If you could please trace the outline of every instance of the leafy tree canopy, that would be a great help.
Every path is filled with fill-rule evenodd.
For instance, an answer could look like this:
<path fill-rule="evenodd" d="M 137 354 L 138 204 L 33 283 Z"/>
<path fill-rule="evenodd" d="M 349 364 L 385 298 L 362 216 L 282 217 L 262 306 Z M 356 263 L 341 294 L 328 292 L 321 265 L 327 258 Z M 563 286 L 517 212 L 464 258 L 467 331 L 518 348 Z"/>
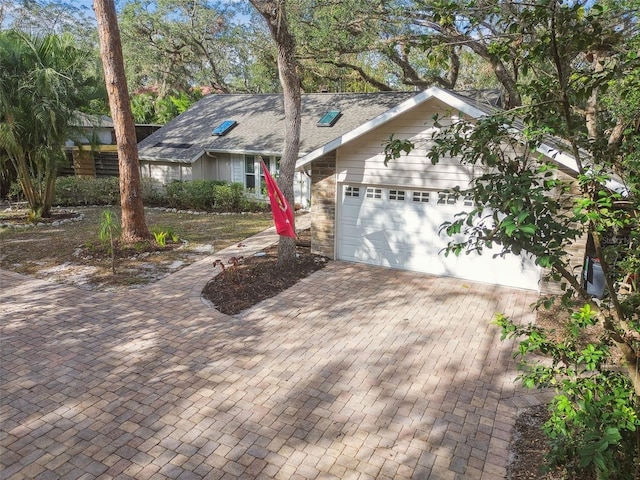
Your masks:
<path fill-rule="evenodd" d="M 220 93 L 236 91 L 259 91 L 272 88 L 277 81 L 277 75 L 265 78 L 256 67 L 265 50 L 270 50 L 266 32 L 254 29 L 242 19 L 247 19 L 246 6 L 235 2 L 178 0 L 133 0 L 126 3 L 120 15 L 124 54 L 126 59 L 127 77 L 132 90 L 141 86 L 159 86 L 161 97 L 172 91 L 186 91 L 195 86 L 207 86 Z M 266 56 L 268 60 L 275 63 L 275 58 Z"/>
<path fill-rule="evenodd" d="M 640 37 L 637 0 L 600 2 L 584 1 L 565 2 L 501 3 L 490 21 L 510 38 L 521 40 L 515 86 L 523 105 L 474 121 L 459 117 L 436 132 L 428 156 L 434 164 L 444 157 L 458 157 L 462 164 L 478 166 L 483 173 L 466 189 L 455 189 L 454 193 L 473 198 L 476 207 L 442 226 L 447 233 L 464 237 L 450 242 L 448 252 L 459 254 L 498 245 L 505 252 L 532 254 L 538 264 L 548 270 L 548 278 L 560 283 L 564 293 L 554 301 L 569 315 L 568 334 L 560 341 L 552 341 L 540 327 L 519 325 L 501 316 L 497 321 L 506 337 L 523 337 L 518 353 L 524 360 L 523 381 L 527 386 L 555 387 L 558 392 L 546 430 L 552 442 L 552 461 L 599 478 L 637 478 L 639 453 L 636 434 L 640 421 L 640 189 L 639 179 L 640 97 Z M 577 246 L 583 249 L 586 238 L 588 255 L 596 260 L 604 275 L 607 295 L 601 300 L 594 299 L 583 278 L 579 253 L 578 265 L 569 253 Z M 388 159 L 398 159 L 414 145 L 402 139 L 392 139 L 387 146 Z M 554 160 L 564 155 L 573 159 L 574 180 L 561 173 Z M 604 335 L 585 344 L 582 333 L 597 326 Z M 552 363 L 539 364 L 526 358 L 532 353 L 548 356 Z M 546 297 L 540 305 L 550 306 L 554 299 Z M 507 49 L 500 58 L 512 58 Z"/>

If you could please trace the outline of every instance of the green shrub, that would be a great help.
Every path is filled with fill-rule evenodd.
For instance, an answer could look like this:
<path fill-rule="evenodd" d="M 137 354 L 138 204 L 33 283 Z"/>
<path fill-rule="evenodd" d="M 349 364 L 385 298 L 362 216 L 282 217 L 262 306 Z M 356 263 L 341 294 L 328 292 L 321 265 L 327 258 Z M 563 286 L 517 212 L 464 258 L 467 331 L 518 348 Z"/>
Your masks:
<path fill-rule="evenodd" d="M 585 478 L 595 478 L 599 480 L 631 480 L 635 478 L 640 421 L 638 414 L 640 410 L 630 379 L 623 373 L 610 368 L 612 357 L 611 341 L 605 337 L 587 343 L 580 340 L 586 329 L 595 327 L 600 320 L 588 304 L 573 311 L 561 341 L 550 338 L 545 330 L 534 325 L 521 326 L 499 314 L 496 321 L 502 332 L 502 338 L 521 338 L 516 356 L 521 358 L 520 368 L 522 372 L 520 379 L 526 388 L 556 388 L 557 394 L 550 406 L 550 417 L 543 429 L 549 440 L 550 451 L 547 457 L 548 468 L 562 467 Z M 540 353 L 548 358 L 549 362 L 540 362 Z"/>
<path fill-rule="evenodd" d="M 180 239 L 178 235 L 171 226 L 154 225 L 150 229 L 156 241 L 160 246 L 165 246 L 168 240 L 172 243 L 178 243 Z"/>
<path fill-rule="evenodd" d="M 225 212 L 256 211 L 261 211 L 262 207 L 259 202 L 248 199 L 245 194 L 243 185 L 239 183 L 229 183 L 222 181 L 212 180 L 179 181 L 175 180 L 166 185 L 166 205 L 173 208 Z"/>
<path fill-rule="evenodd" d="M 176 179 L 163 187 L 157 180 L 144 177 L 141 182 L 142 186 L 143 203 L 147 206 L 160 206 L 188 210 L 227 212 L 261 212 L 268 209 L 268 203 L 257 201 L 247 196 L 242 184 L 213 180 L 180 181 Z M 96 178 L 86 177 L 66 176 L 57 178 L 55 204 L 61 206 L 102 205 L 118 205 L 120 197 L 118 177 L 106 177 Z M 21 191 L 18 184 L 12 185 L 11 197 L 18 200 L 21 196 Z"/>
<path fill-rule="evenodd" d="M 185 183 L 185 187 L 186 198 L 185 200 L 186 208 L 197 210 L 202 210 L 209 211 L 213 210 L 215 202 L 215 189 L 221 184 L 219 182 L 204 180 L 193 180 Z"/>
<path fill-rule="evenodd" d="M 17 202 L 24 201 L 24 197 L 22 189 L 20 183 L 16 181 L 11 183 L 8 193 L 7 198 L 11 201 Z"/>
<path fill-rule="evenodd" d="M 56 187 L 55 204 L 61 206 L 94 205 L 118 205 L 120 197 L 119 186 L 119 181 L 118 177 L 104 177 L 100 178 L 69 176 L 56 178 Z"/>
<path fill-rule="evenodd" d="M 142 190 L 143 202 L 145 206 L 168 206 L 165 189 L 158 180 L 146 177 L 143 177 L 141 182 Z"/>
<path fill-rule="evenodd" d="M 217 185 L 214 194 L 214 210 L 221 212 L 234 212 L 241 211 L 243 202 L 246 197 L 245 196 L 243 185 L 238 183 L 231 183 L 233 184 Z"/>

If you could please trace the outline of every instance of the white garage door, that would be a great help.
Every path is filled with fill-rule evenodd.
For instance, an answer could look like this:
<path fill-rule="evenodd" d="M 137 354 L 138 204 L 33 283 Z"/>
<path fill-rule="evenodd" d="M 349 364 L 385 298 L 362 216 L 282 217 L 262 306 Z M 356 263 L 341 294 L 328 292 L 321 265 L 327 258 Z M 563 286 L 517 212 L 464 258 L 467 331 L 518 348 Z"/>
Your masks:
<path fill-rule="evenodd" d="M 465 201 L 460 200 L 456 203 L 452 197 L 442 192 L 396 187 L 387 188 L 372 186 L 342 184 L 339 190 L 337 259 L 454 277 L 480 282 L 535 290 L 539 289 L 540 270 L 531 259 L 513 255 L 493 258 L 494 252 L 486 250 L 482 255 L 474 254 L 456 256 L 452 254 L 447 257 L 441 252 L 451 238 L 438 232 L 443 221 L 454 220 L 454 215 L 464 209 Z"/>

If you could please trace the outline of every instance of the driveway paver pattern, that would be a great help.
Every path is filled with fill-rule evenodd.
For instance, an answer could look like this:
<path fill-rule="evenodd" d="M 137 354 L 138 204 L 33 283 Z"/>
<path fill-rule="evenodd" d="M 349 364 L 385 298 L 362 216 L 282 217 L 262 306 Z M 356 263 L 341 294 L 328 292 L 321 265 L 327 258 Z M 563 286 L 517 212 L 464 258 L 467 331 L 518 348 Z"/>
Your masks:
<path fill-rule="evenodd" d="M 211 260 L 252 252 L 276 240 L 272 229 L 147 287 L 125 292 L 91 292 L 0 271 L 1 332 L 0 479 L 256 479 L 492 479 L 505 478 L 511 432 L 518 408 L 538 403 L 540 398 L 516 387 L 512 343 L 500 341 L 498 329 L 489 322 L 497 311 L 524 322 L 533 321 L 530 306 L 536 299 L 536 293 L 335 261 L 287 291 L 232 318 L 201 302 L 200 291 L 213 272 Z"/>

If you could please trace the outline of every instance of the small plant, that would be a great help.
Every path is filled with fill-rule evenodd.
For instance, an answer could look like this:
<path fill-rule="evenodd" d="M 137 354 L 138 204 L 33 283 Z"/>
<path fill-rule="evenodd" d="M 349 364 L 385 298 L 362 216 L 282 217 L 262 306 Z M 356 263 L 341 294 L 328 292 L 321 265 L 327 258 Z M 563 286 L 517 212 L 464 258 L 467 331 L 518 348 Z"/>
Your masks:
<path fill-rule="evenodd" d="M 136 241 L 133 246 L 135 251 L 138 253 L 144 252 L 147 246 L 147 242 L 143 241 Z"/>
<path fill-rule="evenodd" d="M 106 210 L 102 212 L 99 234 L 99 237 L 104 246 L 105 245 L 111 256 L 112 273 L 116 273 L 115 263 L 116 249 L 116 239 L 119 235 L 120 231 L 120 227 L 115 216 L 111 210 Z"/>
<path fill-rule="evenodd" d="M 239 266 L 243 258 L 242 256 L 236 257 L 234 256 L 228 260 L 229 267 L 226 267 L 224 263 L 221 259 L 218 259 L 213 262 L 213 268 L 220 266 L 222 270 L 222 274 L 224 275 L 226 280 L 238 287 L 239 287 L 241 283 L 241 279 L 239 273 Z"/>
<path fill-rule="evenodd" d="M 162 247 L 166 246 L 168 239 L 173 243 L 178 243 L 179 239 L 178 235 L 175 233 L 171 227 L 164 227 L 156 226 L 151 229 L 152 233 L 157 244 Z"/>
<path fill-rule="evenodd" d="M 87 250 L 88 251 L 93 254 L 95 254 L 96 250 L 96 246 L 94 242 L 87 241 L 84 245 Z"/>
<path fill-rule="evenodd" d="M 30 223 L 37 223 L 40 219 L 39 215 L 35 212 L 33 211 L 29 211 L 27 215 L 27 221 Z"/>
<path fill-rule="evenodd" d="M 162 247 L 166 246 L 167 232 L 165 231 L 154 231 L 153 233 L 152 231 L 155 240 L 157 244 L 161 247 Z"/>

